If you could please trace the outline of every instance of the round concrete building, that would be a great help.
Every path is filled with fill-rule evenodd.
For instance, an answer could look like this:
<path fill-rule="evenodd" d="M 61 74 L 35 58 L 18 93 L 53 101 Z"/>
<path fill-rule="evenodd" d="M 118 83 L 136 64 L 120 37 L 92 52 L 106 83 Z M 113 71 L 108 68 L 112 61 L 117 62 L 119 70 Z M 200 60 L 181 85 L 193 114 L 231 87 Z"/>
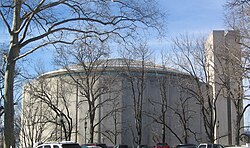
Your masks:
<path fill-rule="evenodd" d="M 125 144 L 131 147 L 137 146 L 139 144 L 153 146 L 157 143 L 167 143 L 172 147 L 187 140 L 188 143 L 195 143 L 199 140 L 205 139 L 204 130 L 202 126 L 202 119 L 199 106 L 195 99 L 184 88 L 191 88 L 196 89 L 189 75 L 173 69 L 157 65 L 151 62 L 139 61 L 124 59 L 110 59 L 108 60 L 100 60 L 94 63 L 86 63 L 72 66 L 46 73 L 24 86 L 23 97 L 23 109 L 21 137 L 20 135 L 21 146 L 26 147 L 33 146 L 36 142 L 69 140 L 77 142 L 81 144 L 88 143 L 105 143 L 109 146 L 120 144 Z M 187 117 L 185 127 L 181 120 Z M 184 127 L 190 129 L 190 131 L 185 131 Z"/>

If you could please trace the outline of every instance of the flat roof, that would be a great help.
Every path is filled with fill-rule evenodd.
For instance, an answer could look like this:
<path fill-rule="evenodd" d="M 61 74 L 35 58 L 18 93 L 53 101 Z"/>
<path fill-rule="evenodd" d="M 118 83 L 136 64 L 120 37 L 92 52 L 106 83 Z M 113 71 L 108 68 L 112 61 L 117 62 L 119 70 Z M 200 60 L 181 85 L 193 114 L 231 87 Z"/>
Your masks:
<path fill-rule="evenodd" d="M 68 67 L 62 68 L 58 70 L 48 72 L 41 75 L 40 77 L 51 77 L 64 74 L 68 71 L 76 72 L 77 73 L 84 72 L 84 66 L 87 67 L 94 67 L 95 69 L 95 71 L 102 71 L 104 70 L 108 72 L 113 71 L 113 72 L 120 71 L 125 71 L 129 69 L 130 70 L 133 72 L 140 72 L 142 68 L 146 68 L 144 69 L 148 74 L 148 72 L 155 73 L 171 73 L 187 75 L 187 73 L 182 72 L 172 68 L 164 66 L 165 65 L 158 65 L 152 62 L 148 61 L 142 61 L 130 59 L 117 58 L 115 59 L 99 60 L 93 63 L 81 63 L 74 65 L 72 65 Z"/>

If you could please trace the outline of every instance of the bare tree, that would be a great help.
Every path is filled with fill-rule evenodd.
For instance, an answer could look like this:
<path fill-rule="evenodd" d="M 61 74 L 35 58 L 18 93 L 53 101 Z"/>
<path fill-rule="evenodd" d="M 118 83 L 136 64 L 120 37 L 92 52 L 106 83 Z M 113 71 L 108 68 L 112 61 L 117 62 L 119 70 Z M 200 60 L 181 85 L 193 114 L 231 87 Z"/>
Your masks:
<path fill-rule="evenodd" d="M 156 123 L 160 124 L 162 128 L 161 133 L 161 140 L 160 140 L 162 143 L 166 143 L 166 137 L 167 129 L 175 136 L 176 136 L 179 141 L 181 141 L 177 135 L 171 128 L 168 124 L 167 115 L 169 112 L 169 108 L 168 101 L 170 98 L 168 97 L 169 95 L 168 87 L 171 85 L 170 78 L 169 76 L 162 76 L 162 75 L 157 73 L 157 71 L 156 70 L 156 74 L 158 85 L 159 83 L 160 101 L 158 101 L 160 102 L 149 99 L 149 102 L 152 104 L 154 112 L 148 112 L 147 115 L 153 119 L 154 123 Z M 161 52 L 161 60 L 162 64 L 161 67 L 164 72 L 166 69 L 165 65 L 166 67 L 167 60 L 166 53 Z M 153 139 L 156 143 L 160 141 L 159 140 L 158 138 L 153 137 Z M 160 108 L 160 112 L 156 111 Z"/>
<path fill-rule="evenodd" d="M 103 130 L 101 131 L 103 136 L 107 139 L 113 144 L 115 145 L 119 144 L 118 138 L 126 129 L 119 128 L 122 124 L 121 119 L 121 115 L 124 109 L 126 109 L 126 107 L 122 107 L 122 104 L 119 98 L 121 97 L 121 92 L 122 90 L 117 89 L 121 82 L 117 79 L 111 82 L 113 83 L 107 83 L 110 85 L 109 87 L 111 91 L 104 95 L 111 101 L 106 102 L 105 104 L 107 112 L 108 113 L 110 113 L 109 118 L 108 116 L 105 120 L 109 121 L 108 122 L 108 124 L 105 123 L 107 122 L 101 123 L 103 127 Z M 110 122 L 112 126 L 110 128 Z M 105 141 L 101 141 L 104 142 L 105 144 Z"/>
<path fill-rule="evenodd" d="M 190 41 L 188 37 L 185 37 L 181 40 L 176 39 L 175 44 L 182 54 L 178 59 L 183 62 L 181 68 L 182 68 L 191 75 L 196 82 L 197 90 L 199 90 L 195 92 L 189 91 L 196 96 L 201 106 L 202 111 L 205 130 L 210 141 L 213 142 L 220 139 L 220 138 L 227 137 L 228 143 L 230 146 L 232 143 L 232 137 L 233 133 L 232 129 L 232 112 L 235 113 L 236 117 L 233 117 L 236 121 L 234 127 L 236 128 L 235 139 L 236 145 L 239 141 L 240 129 L 241 129 L 243 113 L 245 112 L 245 109 L 242 110 L 242 103 L 243 97 L 242 82 L 243 74 L 241 54 L 241 49 L 238 44 L 239 38 L 238 34 L 234 31 L 229 31 L 225 35 L 223 31 L 224 38 L 224 42 L 212 43 L 214 45 L 210 45 L 208 42 L 200 41 L 196 42 Z M 228 129 L 224 135 L 218 135 L 214 132 L 219 130 L 219 121 L 221 117 L 218 113 L 218 102 L 220 103 L 224 102 L 227 106 L 227 116 L 228 120 L 227 125 Z M 235 108 L 231 108 L 231 102 L 233 102 Z M 187 66 L 183 66 L 184 63 Z M 213 87 L 215 88 L 213 91 Z"/>
<path fill-rule="evenodd" d="M 1 107 L 0 112 L 0 116 L 2 116 L 4 112 L 3 113 L 3 108 L 4 92 L 4 76 L 5 72 L 4 69 L 6 62 L 4 60 L 5 53 L 4 51 L 6 50 L 1 49 L 4 47 L 0 47 L 1 48 L 0 53 L 0 59 L 1 57 L 0 64 L 1 67 L 0 72 L 0 90 L 1 94 L 0 98 L 1 96 L 0 101 L 0 107 L 1 105 L 0 109 Z"/>
<path fill-rule="evenodd" d="M 70 100 L 67 96 L 68 94 L 72 94 L 73 89 L 75 86 L 70 85 L 66 82 L 59 78 L 53 81 L 53 78 L 41 77 L 39 79 L 30 83 L 26 85 L 24 98 L 23 105 L 26 106 L 23 110 L 23 115 L 21 131 L 21 140 L 22 146 L 31 146 L 33 147 L 35 143 L 50 140 L 48 141 L 68 140 L 72 140 L 71 138 L 73 134 L 73 128 L 75 125 L 73 122 L 72 115 L 70 109 L 69 109 L 72 105 Z M 63 86 L 67 85 L 67 87 Z M 57 83 L 54 85 L 52 84 Z"/>
<path fill-rule="evenodd" d="M 23 105 L 24 105 L 27 107 L 23 108 L 22 123 L 22 124 L 20 128 L 21 131 L 20 136 L 20 142 L 23 144 L 19 146 L 25 147 L 34 146 L 35 142 L 37 142 L 41 141 L 41 135 L 46 125 L 44 119 L 48 118 L 47 117 L 41 115 L 42 110 L 41 109 L 41 105 L 42 101 L 35 98 L 27 92 L 29 90 L 23 90 L 26 92 L 24 97 L 28 98 L 30 99 L 24 100 L 23 101 Z M 46 110 L 48 110 L 48 108 L 43 108 Z M 27 85 L 26 88 L 28 88 Z M 30 95 L 30 97 L 27 96 Z"/>
<path fill-rule="evenodd" d="M 249 40 L 250 34 L 249 18 L 250 16 L 248 12 L 249 12 L 249 1 L 230 0 L 225 4 L 226 12 L 225 19 L 226 25 L 231 29 L 239 31 L 237 43 L 240 44 L 241 48 L 240 50 L 241 58 L 237 60 L 229 61 L 228 63 L 233 66 L 233 70 L 238 74 L 242 74 L 241 81 L 243 81 L 243 85 L 240 83 L 236 82 L 237 85 L 238 83 L 238 89 L 242 90 L 243 93 L 239 94 L 233 94 L 234 91 L 231 90 L 230 95 L 232 101 L 236 109 L 235 136 L 235 145 L 239 145 L 240 143 L 241 136 L 244 128 L 248 128 L 243 126 L 242 125 L 243 119 L 245 114 L 248 110 L 249 113 L 249 108 L 250 106 L 248 94 L 249 90 L 249 66 L 250 60 L 249 56 L 250 50 L 250 44 Z M 241 64 L 241 68 L 237 67 L 234 66 L 234 62 L 239 63 Z M 232 53 L 232 56 L 235 56 L 234 53 Z"/>
<path fill-rule="evenodd" d="M 167 143 L 166 139 L 167 135 L 166 134 L 170 132 L 172 136 L 176 138 L 180 143 L 188 143 L 189 138 L 193 137 L 197 140 L 196 136 L 196 132 L 189 126 L 192 121 L 190 121 L 194 116 L 195 112 L 190 106 L 190 102 L 194 102 L 194 98 L 190 97 L 183 87 L 184 86 L 191 83 L 187 82 L 189 77 L 184 73 L 177 72 L 171 73 L 170 70 L 171 68 L 166 65 L 170 65 L 171 57 L 166 56 L 166 54 L 162 52 L 161 55 L 161 61 L 162 63 L 160 67 L 157 67 L 156 76 L 159 87 L 159 101 L 151 100 L 150 101 L 154 109 L 155 110 L 147 115 L 153 118 L 154 123 L 159 123 L 162 127 L 161 138 L 160 142 Z M 170 98 L 170 88 L 175 88 L 178 95 L 178 99 Z M 173 121 L 173 119 L 177 119 L 173 128 L 169 123 Z M 169 100 L 175 100 L 174 104 L 169 104 Z M 153 139 L 157 142 L 160 140 Z M 172 121 L 168 121 L 169 118 Z M 159 72 L 159 68 L 161 69 Z M 164 75 L 161 73 L 165 73 Z M 180 133 L 181 130 L 181 135 Z"/>
<path fill-rule="evenodd" d="M 168 104 L 168 100 L 169 98 L 167 97 L 169 92 L 168 91 L 167 86 L 169 83 L 167 76 L 165 77 L 166 76 L 160 77 L 161 76 L 157 77 L 160 86 L 160 90 L 161 102 L 150 101 L 154 108 L 155 109 L 161 108 L 161 111 L 159 115 L 159 113 L 155 111 L 151 113 L 148 113 L 148 117 L 149 116 L 154 119 L 154 122 L 161 124 L 162 128 L 161 137 L 162 137 L 161 141 L 162 143 L 166 143 L 166 133 L 167 129 L 166 128 L 170 129 L 170 127 L 169 127 L 167 122 Z M 175 133 L 174 135 L 176 135 Z"/>
<path fill-rule="evenodd" d="M 65 0 L 47 1 L 43 0 L 35 1 L 12 0 L 1 1 L 0 8 L 0 15 L 10 36 L 10 42 L 8 52 L 5 57 L 6 64 L 5 71 L 4 93 L 5 103 L 4 101 L 5 107 L 4 147 L 15 147 L 14 138 L 14 109 L 13 96 L 14 76 L 16 64 L 16 61 L 30 54 L 43 47 L 56 44 L 71 44 L 75 42 L 76 37 L 72 33 L 78 33 L 80 37 L 88 38 L 97 37 L 102 41 L 104 41 L 111 37 L 118 39 L 126 40 L 126 37 L 130 37 L 134 35 L 134 30 L 137 30 L 139 25 L 141 29 L 151 27 L 159 30 L 159 25 L 163 15 L 156 9 L 156 3 L 153 1 L 121 1 L 117 0 L 113 1 L 108 0 L 94 1 L 83 1 Z"/>
<path fill-rule="evenodd" d="M 214 97 L 212 94 L 212 89 L 209 85 L 209 73 L 206 69 L 206 57 L 204 49 L 205 49 L 204 44 L 205 42 L 201 40 L 194 41 L 192 40 L 187 36 L 181 36 L 180 38 L 176 38 L 174 41 L 174 46 L 173 48 L 176 54 L 176 56 L 175 54 L 176 59 L 174 59 L 175 63 L 180 67 L 180 70 L 190 75 L 192 82 L 193 87 L 185 87 L 185 84 L 183 88 L 184 89 L 195 98 L 199 102 L 201 109 L 205 131 L 209 141 L 213 143 L 215 140 L 215 133 L 217 115 L 216 110 L 216 102 L 218 98 L 219 90 Z"/>
<path fill-rule="evenodd" d="M 27 78 L 24 78 L 22 74 L 23 73 L 21 67 L 16 67 L 14 76 L 16 81 L 14 82 L 14 86 L 13 86 L 16 91 L 15 92 L 13 100 L 14 102 L 13 104 L 16 110 L 14 118 L 15 118 L 14 122 L 14 126 L 16 143 L 18 143 L 19 135 L 18 137 L 19 131 L 19 126 L 21 123 L 19 119 L 20 119 L 20 115 L 21 111 L 20 110 L 21 105 L 20 102 L 22 93 L 21 95 L 22 82 Z M 0 64 L 1 67 L 0 72 L 0 89 L 1 93 L 0 104 L 0 116 L 4 115 L 4 102 L 5 98 L 4 94 L 5 84 L 4 86 L 6 65 L 7 64 L 5 60 L 7 52 L 6 47 L 8 45 L 4 44 L 1 44 L 0 59 L 1 57 Z M 3 135 L 3 132 L 4 126 L 2 126 L 3 121 L 1 118 L 1 130 L 2 134 L 0 135 Z M 3 144 L 2 142 L 1 144 Z"/>
<path fill-rule="evenodd" d="M 74 47 L 70 47 L 58 50 L 58 54 L 59 58 L 56 58 L 56 63 L 63 67 L 67 69 L 68 74 L 76 85 L 78 85 L 79 89 L 80 96 L 83 100 L 80 100 L 80 104 L 84 104 L 88 108 L 86 113 L 89 120 L 89 137 L 88 142 L 94 143 L 94 134 L 97 132 L 96 127 L 100 125 L 103 120 L 113 112 L 112 110 L 104 115 L 102 115 L 100 119 L 97 119 L 97 111 L 101 109 L 104 105 L 116 98 L 110 97 L 105 99 L 101 99 L 102 96 L 109 93 L 113 93 L 117 90 L 112 90 L 111 85 L 116 80 L 111 78 L 105 78 L 105 73 L 107 69 L 108 63 L 109 50 L 107 46 L 97 40 L 88 40 L 90 41 L 85 40 L 81 40 L 77 41 Z"/>
<path fill-rule="evenodd" d="M 174 136 L 179 136 L 178 138 L 179 140 L 181 139 L 180 143 L 185 143 L 185 144 L 189 143 L 189 138 L 190 140 L 193 136 L 198 143 L 199 141 L 199 139 L 197 137 L 198 134 L 195 131 L 190 125 L 192 124 L 192 120 L 195 118 L 195 114 L 196 114 L 195 110 L 192 110 L 191 104 L 190 102 L 192 102 L 193 104 L 194 98 L 191 96 L 184 96 L 188 94 L 181 92 L 181 94 L 177 102 L 175 107 L 170 107 L 170 108 L 175 114 L 181 126 L 181 131 L 183 131 L 183 135 L 181 136 L 177 135 L 177 134 Z"/>
<path fill-rule="evenodd" d="M 133 136 L 135 144 L 140 145 L 142 141 L 143 131 L 143 125 L 144 103 L 146 99 L 144 95 L 146 86 L 146 67 L 149 63 L 149 61 L 151 53 L 146 44 L 142 43 L 131 48 L 127 48 L 122 54 L 124 61 L 126 65 L 126 68 L 124 73 L 129 84 L 128 89 L 130 89 L 131 93 L 131 98 L 132 104 L 131 108 L 133 111 L 134 120 L 134 124 L 135 130 L 131 129 Z"/>
<path fill-rule="evenodd" d="M 5 64 L 4 57 L 4 49 L 3 51 L 2 47 L 0 47 L 0 67 L 1 65 L 0 74 L 0 93 L 1 91 L 0 98 L 0 116 L 1 118 L 4 113 L 3 100 L 4 102 L 4 73 L 5 75 L 4 69 L 6 62 Z M 0 119 L 1 127 L 0 125 L 0 130 L 1 130 L 0 134 L 3 135 L 3 130 L 2 121 L 3 123 L 2 119 Z M 2 147 L 2 144 L 1 145 Z"/>
<path fill-rule="evenodd" d="M 153 119 L 153 123 L 156 123 L 161 125 L 161 130 L 162 128 L 159 138 L 156 137 L 159 135 L 155 135 L 155 137 L 153 137 L 153 139 L 156 143 L 161 142 L 163 143 L 167 143 L 166 139 L 167 137 L 167 131 L 171 131 L 169 132 L 176 138 L 177 138 L 180 143 L 184 143 L 182 142 L 182 138 L 178 135 L 178 132 L 173 129 L 169 124 L 169 121 L 166 119 L 169 119 L 169 114 L 174 111 L 174 108 L 172 107 L 168 104 L 168 100 L 171 99 L 168 97 L 169 91 L 168 91 L 169 86 L 172 86 L 170 79 L 170 76 L 159 76 L 156 74 L 158 80 L 160 92 L 160 101 L 149 100 L 152 106 L 154 111 L 152 112 L 147 113 L 147 117 L 148 116 Z M 159 110 L 160 108 L 160 112 Z"/>

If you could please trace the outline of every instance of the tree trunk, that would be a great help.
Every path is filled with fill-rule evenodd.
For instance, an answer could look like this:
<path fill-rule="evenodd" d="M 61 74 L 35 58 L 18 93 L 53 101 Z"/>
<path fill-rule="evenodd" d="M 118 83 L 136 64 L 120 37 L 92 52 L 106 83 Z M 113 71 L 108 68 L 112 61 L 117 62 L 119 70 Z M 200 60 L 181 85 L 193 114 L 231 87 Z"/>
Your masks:
<path fill-rule="evenodd" d="M 7 61 L 5 75 L 4 87 L 5 85 L 4 92 L 4 142 L 4 148 L 6 148 L 15 147 L 14 130 L 14 103 L 13 94 L 14 94 L 13 90 L 14 86 L 15 68 L 16 63 L 15 58 L 18 57 L 20 50 L 18 39 L 19 32 L 18 34 L 17 30 L 19 29 L 21 23 L 20 14 L 21 7 L 22 3 L 21 0 L 15 0 L 14 5 L 15 5 L 13 15 L 13 21 L 12 32 L 10 40 L 10 45 L 9 52 L 7 57 Z"/>
<path fill-rule="evenodd" d="M 240 133 L 241 119 L 241 107 L 240 109 L 241 105 L 240 100 L 238 100 L 236 104 L 237 104 L 236 107 L 237 112 L 236 115 L 236 122 L 237 120 L 235 127 L 236 125 L 235 129 L 236 131 L 235 138 L 235 145 L 238 146 L 240 145 Z"/>
<path fill-rule="evenodd" d="M 90 117 L 90 126 L 89 133 L 90 131 L 89 141 L 87 142 L 93 143 L 94 141 L 94 131 L 95 129 L 94 125 L 95 115 L 95 110 L 93 105 L 91 110 L 93 110 L 93 111 L 89 113 Z"/>
<path fill-rule="evenodd" d="M 165 107 L 166 103 L 162 103 L 162 109 L 161 107 L 162 113 L 163 120 L 162 118 L 163 122 L 162 127 L 162 143 L 165 143 L 166 135 L 166 129 L 165 124 L 167 124 L 165 118 L 166 117 L 165 112 Z M 165 102 L 164 99 L 165 99 L 164 97 L 163 102 Z"/>
<path fill-rule="evenodd" d="M 90 122 L 90 135 L 88 143 L 89 141 L 89 143 L 93 143 L 94 141 L 94 129 L 93 122 Z"/>
<path fill-rule="evenodd" d="M 4 92 L 4 98 L 5 96 L 4 103 L 4 124 L 4 148 L 9 148 L 12 146 L 13 148 L 15 147 L 14 136 L 14 110 L 13 95 L 14 77 L 15 62 L 9 62 L 6 68 L 5 77 L 4 87 L 5 85 Z"/>

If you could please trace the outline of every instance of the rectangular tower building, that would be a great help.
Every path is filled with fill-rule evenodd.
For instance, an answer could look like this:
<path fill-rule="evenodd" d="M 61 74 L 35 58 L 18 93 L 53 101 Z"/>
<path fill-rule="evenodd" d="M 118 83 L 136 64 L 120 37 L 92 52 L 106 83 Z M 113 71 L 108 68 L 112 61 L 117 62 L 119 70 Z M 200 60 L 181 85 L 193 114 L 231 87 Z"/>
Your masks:
<path fill-rule="evenodd" d="M 242 87 L 242 76 L 243 72 L 241 64 L 241 50 L 239 42 L 239 32 L 230 30 L 231 31 L 227 31 L 218 30 L 212 32 L 209 36 L 205 45 L 206 49 L 206 55 L 207 61 L 206 65 L 208 77 L 208 81 L 212 88 L 212 95 L 216 105 L 215 113 L 212 119 L 216 122 L 215 135 L 215 142 L 224 144 L 225 145 L 230 145 L 235 144 L 235 140 L 239 126 L 243 124 L 243 120 L 237 125 L 238 121 L 237 116 L 237 111 L 242 110 L 242 98 L 243 94 Z"/>

